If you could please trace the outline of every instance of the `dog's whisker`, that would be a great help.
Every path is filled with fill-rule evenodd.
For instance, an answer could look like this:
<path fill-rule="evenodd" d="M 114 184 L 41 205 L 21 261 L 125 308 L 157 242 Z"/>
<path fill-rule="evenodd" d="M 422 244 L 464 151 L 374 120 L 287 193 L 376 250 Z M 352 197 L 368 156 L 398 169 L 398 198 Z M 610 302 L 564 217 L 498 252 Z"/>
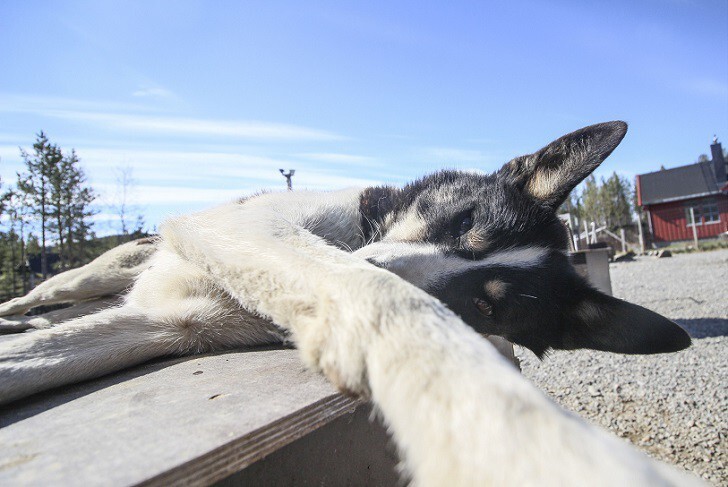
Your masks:
<path fill-rule="evenodd" d="M 335 242 L 337 246 L 338 246 L 345 249 L 346 250 L 351 253 L 355 252 L 354 251 L 349 244 L 341 240 L 336 240 Z"/>

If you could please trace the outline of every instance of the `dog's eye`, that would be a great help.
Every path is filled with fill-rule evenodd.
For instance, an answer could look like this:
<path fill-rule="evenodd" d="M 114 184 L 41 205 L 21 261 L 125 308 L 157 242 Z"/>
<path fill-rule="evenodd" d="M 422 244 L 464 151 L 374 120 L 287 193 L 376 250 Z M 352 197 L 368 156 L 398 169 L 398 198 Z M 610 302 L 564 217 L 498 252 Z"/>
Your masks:
<path fill-rule="evenodd" d="M 454 234 L 456 237 L 460 237 L 472 229 L 473 225 L 472 209 L 458 216 L 455 222 Z"/>
<path fill-rule="evenodd" d="M 483 299 L 479 298 L 473 298 L 472 300 L 479 312 L 485 316 L 491 317 L 494 312 L 493 305 L 489 302 Z"/>

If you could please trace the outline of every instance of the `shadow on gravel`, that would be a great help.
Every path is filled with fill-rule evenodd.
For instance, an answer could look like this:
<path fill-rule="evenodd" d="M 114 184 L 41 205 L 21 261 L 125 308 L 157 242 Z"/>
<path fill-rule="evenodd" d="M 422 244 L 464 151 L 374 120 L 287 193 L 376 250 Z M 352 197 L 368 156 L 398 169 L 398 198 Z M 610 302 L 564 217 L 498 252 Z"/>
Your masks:
<path fill-rule="evenodd" d="M 728 336 L 728 319 L 718 318 L 699 318 L 695 319 L 678 319 L 674 321 L 688 332 L 691 337 L 696 339 L 712 337 Z"/>

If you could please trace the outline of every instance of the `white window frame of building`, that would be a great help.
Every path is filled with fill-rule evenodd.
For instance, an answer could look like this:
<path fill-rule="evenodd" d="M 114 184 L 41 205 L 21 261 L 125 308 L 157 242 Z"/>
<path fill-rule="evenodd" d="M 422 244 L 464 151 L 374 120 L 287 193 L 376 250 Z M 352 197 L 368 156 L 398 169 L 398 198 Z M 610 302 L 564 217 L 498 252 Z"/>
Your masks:
<path fill-rule="evenodd" d="M 686 216 L 687 226 L 688 228 L 692 227 L 690 209 L 692 206 L 695 216 L 695 225 L 697 226 L 717 224 L 721 222 L 717 199 L 711 199 L 690 205 L 690 204 L 684 206 Z"/>
<path fill-rule="evenodd" d="M 684 211 L 685 211 L 687 227 L 689 228 L 693 226 L 691 219 L 691 214 L 690 209 L 692 208 L 694 212 L 695 226 L 703 226 L 702 211 L 702 206 L 699 202 L 694 204 L 689 204 L 684 206 Z"/>
<path fill-rule="evenodd" d="M 718 202 L 715 200 L 710 200 L 702 205 L 701 213 L 703 220 L 705 224 L 715 224 L 720 223 L 720 213 L 718 207 Z"/>

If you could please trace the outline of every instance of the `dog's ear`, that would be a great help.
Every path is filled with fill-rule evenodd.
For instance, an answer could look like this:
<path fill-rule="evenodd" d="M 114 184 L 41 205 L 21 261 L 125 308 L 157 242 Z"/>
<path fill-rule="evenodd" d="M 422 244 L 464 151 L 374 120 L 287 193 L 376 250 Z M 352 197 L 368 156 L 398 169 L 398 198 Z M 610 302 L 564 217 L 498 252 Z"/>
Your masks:
<path fill-rule="evenodd" d="M 386 216 L 395 209 L 400 193 L 399 189 L 388 186 L 368 187 L 361 193 L 360 200 L 360 212 L 362 216 L 362 226 L 365 233 L 366 240 L 368 241 L 375 237 Z"/>
<path fill-rule="evenodd" d="M 564 330 L 563 347 L 556 348 L 572 349 L 585 348 L 627 354 L 648 354 L 673 352 L 688 348 L 691 344 L 690 336 L 679 325 L 656 313 L 640 306 L 606 295 L 592 288 L 584 282 L 580 282 L 573 291 L 575 300 L 565 314 L 567 326 Z"/>
<path fill-rule="evenodd" d="M 506 164 L 498 174 L 541 203 L 556 208 L 564 201 L 573 188 L 597 168 L 621 142 L 627 131 L 627 124 L 621 120 L 589 126 L 566 135 L 556 140 L 534 154 L 518 157 Z"/>

